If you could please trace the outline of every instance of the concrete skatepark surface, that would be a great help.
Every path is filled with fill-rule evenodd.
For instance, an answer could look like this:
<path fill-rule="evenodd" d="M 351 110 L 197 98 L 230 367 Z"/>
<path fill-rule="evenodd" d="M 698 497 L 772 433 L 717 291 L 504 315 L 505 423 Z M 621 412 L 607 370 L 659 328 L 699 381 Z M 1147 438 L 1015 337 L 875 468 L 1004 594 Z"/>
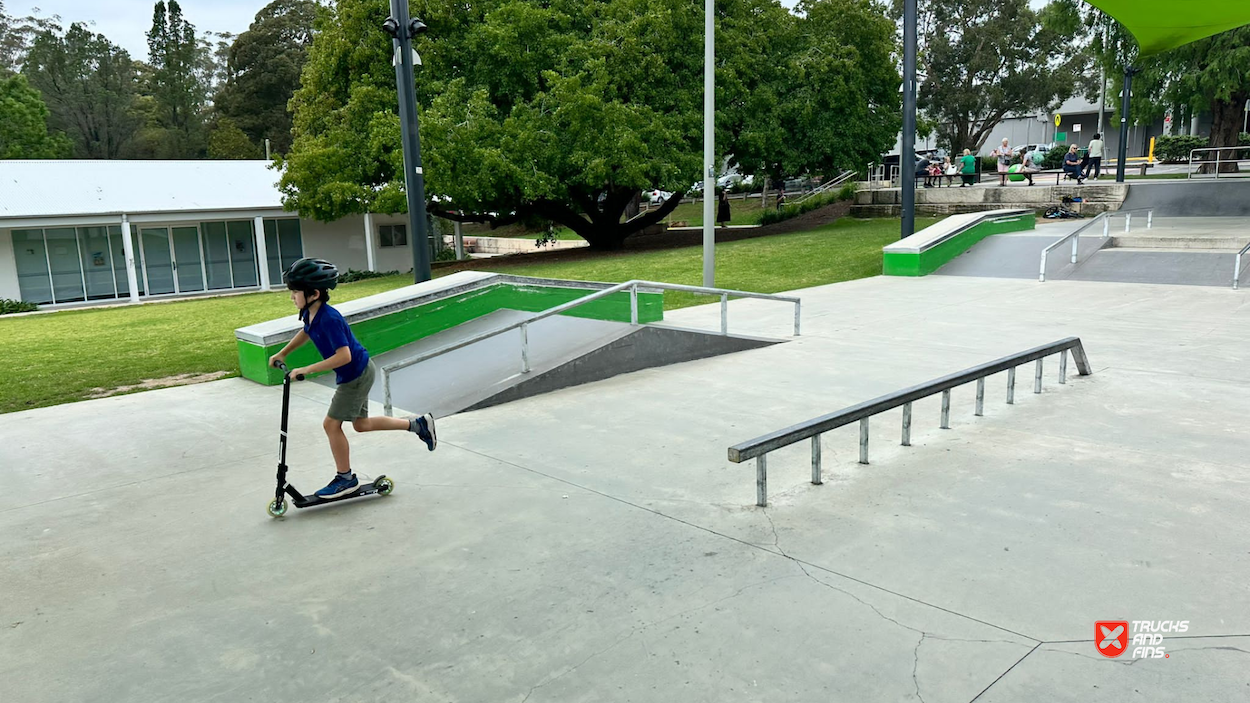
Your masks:
<path fill-rule="evenodd" d="M 1250 457 L 1249 293 L 1224 288 L 933 276 L 917 279 L 879 277 L 803 291 L 804 336 L 785 344 L 631 374 L 448 418 L 439 425 L 440 449 L 432 454 L 406 432 L 351 437 L 356 470 L 395 477 L 395 495 L 268 518 L 263 506 L 272 496 L 280 390 L 232 379 L 0 416 L 0 534 L 0 688 L 4 701 L 812 701 L 1238 701 L 1250 695 Z M 811 486 L 806 443 L 770 456 L 770 507 L 754 508 L 754 471 L 725 460 L 728 445 L 856 402 L 1067 335 L 1081 336 L 1096 373 L 1058 385 L 1048 363 L 1044 393 L 1033 396 L 1024 370 L 1015 406 L 1005 406 L 1002 375 L 988 381 L 985 417 L 972 417 L 972 386 L 955 390 L 951 430 L 938 430 L 938 400 L 916 403 L 911 448 L 898 447 L 899 413 L 874 418 L 870 466 L 858 465 L 855 427 L 824 437 L 825 485 Z M 304 492 L 325 484 L 333 467 L 320 425 L 331 391 L 311 382 L 294 387 L 290 479 Z M 1095 650 L 1095 620 L 1189 620 L 1188 633 L 1166 639 L 1167 659 L 1105 659 Z M 733 327 L 746 334 L 785 338 L 792 317 L 784 304 L 732 302 Z M 715 330 L 720 312 L 716 305 L 668 313 L 671 323 Z"/>

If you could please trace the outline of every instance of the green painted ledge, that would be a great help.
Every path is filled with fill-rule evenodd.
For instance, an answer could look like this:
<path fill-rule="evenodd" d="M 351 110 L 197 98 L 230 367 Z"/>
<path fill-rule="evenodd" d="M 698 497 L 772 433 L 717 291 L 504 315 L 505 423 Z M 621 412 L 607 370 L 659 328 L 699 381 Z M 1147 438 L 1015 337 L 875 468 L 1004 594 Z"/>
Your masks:
<path fill-rule="evenodd" d="M 1025 210 L 1001 210 L 974 214 L 953 216 L 905 239 L 883 248 L 883 271 L 885 275 L 914 277 L 928 275 L 960 255 L 977 243 L 991 235 L 1035 229 L 1036 213 Z"/>
<path fill-rule="evenodd" d="M 499 310 L 507 309 L 531 312 L 541 312 L 585 296 L 609 286 L 568 282 L 525 280 L 514 277 L 493 276 L 480 281 L 481 285 L 440 297 L 441 290 L 430 295 L 431 299 L 422 303 L 422 296 L 394 305 L 393 291 L 336 306 L 348 320 L 354 334 L 371 355 L 376 356 Z M 300 328 L 289 317 L 236 331 L 240 368 L 242 376 L 266 385 L 282 384 L 282 373 L 267 366 L 269 357 L 281 350 Z M 587 303 L 564 314 L 581 318 L 625 322 L 630 322 L 630 294 L 626 291 Z M 663 320 L 663 293 L 639 291 L 638 314 L 640 324 Z M 288 357 L 288 365 L 293 367 L 309 365 L 322 359 L 313 344 L 306 344 Z M 379 306 L 394 308 L 382 314 L 373 314 Z M 271 330 L 280 323 L 284 330 L 264 332 L 266 326 Z M 256 333 L 240 334 L 250 330 Z"/>

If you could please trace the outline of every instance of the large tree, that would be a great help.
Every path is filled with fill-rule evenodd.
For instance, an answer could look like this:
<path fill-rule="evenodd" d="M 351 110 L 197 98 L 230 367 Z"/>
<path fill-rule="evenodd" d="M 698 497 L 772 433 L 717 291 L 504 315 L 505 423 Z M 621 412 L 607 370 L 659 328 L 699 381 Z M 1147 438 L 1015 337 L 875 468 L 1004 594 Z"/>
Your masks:
<path fill-rule="evenodd" d="M 50 125 L 66 132 L 74 142 L 76 155 L 83 158 L 108 159 L 119 158 L 138 126 L 138 121 L 132 111 L 136 93 L 136 74 L 128 53 L 101 35 L 93 33 L 75 22 L 63 35 L 56 31 L 45 31 L 39 35 L 27 55 L 23 70 L 32 85 L 41 92 L 51 112 Z"/>
<path fill-rule="evenodd" d="M 27 52 L 39 34 L 46 31 L 59 29 L 59 16 L 45 17 L 34 14 L 24 17 L 15 17 L 6 13 L 3 0 L 0 0 L 0 77 L 9 75 L 20 70 Z M 38 7 L 33 12 L 39 13 Z"/>
<path fill-rule="evenodd" d="M 147 35 L 151 70 L 147 89 L 155 102 L 157 126 L 169 133 L 148 136 L 159 145 L 157 156 L 187 158 L 201 155 L 206 147 L 204 129 L 204 107 L 208 101 L 212 67 L 210 46 L 197 38 L 195 27 L 183 17 L 181 8 L 176 0 L 160 0 L 154 5 L 153 24 Z"/>
<path fill-rule="evenodd" d="M 980 149 L 996 125 L 1009 115 L 1054 109 L 1077 90 L 1074 76 L 1079 75 L 1088 58 L 1077 47 L 1080 16 L 1074 0 L 1055 0 L 1039 11 L 1032 10 L 1028 0 L 929 0 L 923 4 L 920 20 L 921 45 L 919 71 L 923 76 L 918 95 L 918 105 L 935 124 L 939 140 L 953 151 Z M 897 14 L 902 0 L 894 0 Z"/>
<path fill-rule="evenodd" d="M 30 86 L 25 76 L 19 74 L 0 79 L 0 159 L 36 159 L 65 158 L 71 149 L 70 141 L 62 133 L 50 133 L 48 125 L 49 111 L 38 91 Z"/>
<path fill-rule="evenodd" d="M 286 153 L 291 146 L 292 117 L 287 105 L 300 83 L 300 75 L 307 58 L 308 46 L 311 42 L 316 4 L 311 0 L 275 0 L 261 10 L 247 31 L 238 36 L 230 47 L 226 57 L 226 82 L 216 96 L 215 105 L 218 114 L 230 118 L 254 143 L 261 144 L 268 138 L 275 153 Z"/>
<path fill-rule="evenodd" d="M 700 175 L 702 133 L 703 15 L 702 4 L 680 0 L 488 0 L 468 6 L 449 0 L 428 0 L 413 9 L 429 26 L 429 34 L 417 43 L 424 65 L 416 77 L 427 189 L 439 213 L 494 222 L 534 215 L 569 227 L 598 248 L 616 248 L 632 233 L 660 220 L 676 206 L 685 188 Z M 286 160 L 282 183 L 287 205 L 319 220 L 363 211 L 400 212 L 405 209 L 391 42 L 379 27 L 389 12 L 387 0 L 341 0 L 319 14 L 301 88 L 293 97 L 295 142 Z M 718 149 L 736 155 L 750 171 L 786 161 L 772 152 L 787 138 L 773 123 L 782 104 L 800 110 L 787 85 L 774 82 L 788 70 L 797 21 L 774 0 L 725 0 L 717 6 Z M 842 47 L 830 49 L 837 57 L 820 76 L 858 82 L 863 75 L 884 76 L 851 65 L 869 57 L 890 64 L 889 37 L 883 49 L 875 44 L 862 53 Z M 830 86 L 834 94 L 859 103 L 818 102 L 818 109 L 839 108 L 854 118 L 863 115 L 880 89 L 856 87 Z M 621 222 L 638 191 L 654 187 L 678 192 L 657 211 Z M 863 20 L 872 7 L 866 0 L 821 0 L 810 8 L 831 7 L 831 18 L 844 10 L 848 23 Z M 837 156 L 824 141 L 812 139 L 810 164 L 857 160 L 858 155 Z M 873 35 L 849 30 L 838 36 L 832 18 L 824 30 L 828 41 Z M 813 83 L 809 98 L 821 93 Z M 878 100 L 886 109 L 894 98 Z"/>

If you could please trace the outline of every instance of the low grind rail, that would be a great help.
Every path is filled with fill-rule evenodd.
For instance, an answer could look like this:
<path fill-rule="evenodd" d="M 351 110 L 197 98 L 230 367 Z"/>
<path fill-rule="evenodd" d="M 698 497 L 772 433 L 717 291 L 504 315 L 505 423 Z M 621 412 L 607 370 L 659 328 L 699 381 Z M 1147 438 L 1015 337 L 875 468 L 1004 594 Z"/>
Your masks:
<path fill-rule="evenodd" d="M 985 378 L 1003 371 L 1008 371 L 1007 404 L 1014 404 L 1016 368 L 1031 361 L 1036 362 L 1034 394 L 1042 393 L 1043 359 L 1050 355 L 1059 354 L 1059 384 L 1066 384 L 1067 353 L 1071 352 L 1080 375 L 1090 375 L 1092 371 L 1079 337 L 1069 337 L 1049 344 L 1036 347 L 867 401 L 730 447 L 728 451 L 729 462 L 740 463 L 752 459 L 756 460 L 757 506 L 767 506 L 767 455 L 771 452 L 807 439 L 812 439 L 812 484 L 821 485 L 821 434 L 859 420 L 860 426 L 860 464 L 868 464 L 869 419 L 873 416 L 899 407 L 903 407 L 902 446 L 910 446 L 913 402 L 942 392 L 941 429 L 949 429 L 951 389 L 973 381 L 977 382 L 975 416 L 983 415 Z"/>

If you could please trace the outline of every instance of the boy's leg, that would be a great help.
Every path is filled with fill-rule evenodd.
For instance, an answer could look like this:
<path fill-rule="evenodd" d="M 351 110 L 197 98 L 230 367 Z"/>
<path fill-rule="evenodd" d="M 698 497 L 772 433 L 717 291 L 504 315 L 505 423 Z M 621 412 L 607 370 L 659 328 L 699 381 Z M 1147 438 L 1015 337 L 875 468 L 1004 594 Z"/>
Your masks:
<path fill-rule="evenodd" d="M 350 450 L 347 438 L 342 428 L 342 421 L 327 416 L 323 422 L 323 427 L 327 435 L 336 467 L 337 473 L 345 474 L 350 472 Z"/>
<path fill-rule="evenodd" d="M 352 426 L 355 431 L 361 433 L 374 431 L 393 430 L 409 430 L 409 423 L 408 419 L 391 417 L 362 417 L 354 420 Z"/>

